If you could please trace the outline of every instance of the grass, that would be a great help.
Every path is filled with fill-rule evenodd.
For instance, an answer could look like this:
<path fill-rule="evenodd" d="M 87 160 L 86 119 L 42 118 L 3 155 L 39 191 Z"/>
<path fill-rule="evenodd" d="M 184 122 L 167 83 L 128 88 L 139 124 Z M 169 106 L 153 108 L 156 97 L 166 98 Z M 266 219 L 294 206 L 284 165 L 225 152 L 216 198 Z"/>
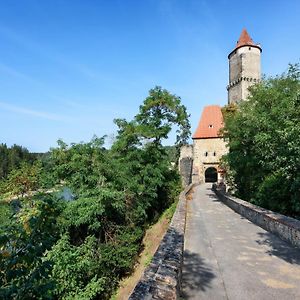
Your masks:
<path fill-rule="evenodd" d="M 144 267 L 147 267 L 150 263 L 153 257 L 154 256 L 150 254 L 152 253 L 147 252 L 146 254 L 145 252 L 145 256 Z"/>

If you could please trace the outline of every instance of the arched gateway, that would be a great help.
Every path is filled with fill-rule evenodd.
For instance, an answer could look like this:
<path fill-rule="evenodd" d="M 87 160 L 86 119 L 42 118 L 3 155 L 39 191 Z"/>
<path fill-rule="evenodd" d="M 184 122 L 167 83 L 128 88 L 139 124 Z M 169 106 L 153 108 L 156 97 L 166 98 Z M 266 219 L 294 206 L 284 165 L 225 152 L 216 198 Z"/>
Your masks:
<path fill-rule="evenodd" d="M 217 169 L 213 167 L 209 167 L 209 168 L 205 170 L 205 182 L 217 182 L 218 177 L 217 170 Z"/>

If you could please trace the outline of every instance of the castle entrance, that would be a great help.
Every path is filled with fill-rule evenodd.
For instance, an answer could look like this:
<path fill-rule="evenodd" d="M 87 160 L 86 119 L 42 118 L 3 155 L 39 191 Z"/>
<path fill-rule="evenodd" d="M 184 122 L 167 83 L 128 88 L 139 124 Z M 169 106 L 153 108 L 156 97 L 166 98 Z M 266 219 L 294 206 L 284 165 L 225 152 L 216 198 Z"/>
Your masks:
<path fill-rule="evenodd" d="M 217 182 L 218 177 L 217 170 L 217 169 L 213 167 L 210 167 L 205 170 L 205 182 Z"/>

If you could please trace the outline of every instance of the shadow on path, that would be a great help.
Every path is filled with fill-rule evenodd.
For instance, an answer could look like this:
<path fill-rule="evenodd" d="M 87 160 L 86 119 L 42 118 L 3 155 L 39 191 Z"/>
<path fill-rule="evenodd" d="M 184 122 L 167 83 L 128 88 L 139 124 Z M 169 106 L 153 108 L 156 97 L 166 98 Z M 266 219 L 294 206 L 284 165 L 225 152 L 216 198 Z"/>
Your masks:
<path fill-rule="evenodd" d="M 211 288 L 211 282 L 216 276 L 211 269 L 198 254 L 192 253 L 186 249 L 184 252 L 184 264 L 182 276 L 182 291 L 181 295 L 184 299 L 188 299 L 190 294 L 194 294 L 198 291 L 204 291 Z"/>
<path fill-rule="evenodd" d="M 211 200 L 212 199 L 213 202 L 222 202 L 212 189 L 212 186 L 210 186 L 206 188 L 206 194 L 204 195 L 208 196 Z"/>
<path fill-rule="evenodd" d="M 293 264 L 297 264 L 300 265 L 300 249 L 295 247 L 292 245 L 282 240 L 273 234 L 268 232 L 262 233 L 260 232 L 258 233 L 259 239 L 255 241 L 260 245 L 266 245 L 270 248 L 266 253 L 270 255 L 277 256 L 277 257 L 282 259 L 289 263 Z"/>
<path fill-rule="evenodd" d="M 259 237 L 256 241 L 258 245 L 266 245 L 270 249 L 265 252 L 271 256 L 275 256 L 282 259 L 288 263 L 300 265 L 300 249 L 285 241 L 281 239 L 275 235 L 269 232 L 256 232 Z M 217 201 L 221 202 L 217 196 L 213 193 L 206 193 L 214 202 Z M 259 226 L 252 222 L 248 219 L 240 215 L 240 218 L 246 220 L 254 225 Z M 207 188 L 206 190 L 211 190 L 211 188 Z M 268 210 L 264 211 L 268 212 Z M 265 210 L 263 209 L 263 208 L 260 209 Z"/>

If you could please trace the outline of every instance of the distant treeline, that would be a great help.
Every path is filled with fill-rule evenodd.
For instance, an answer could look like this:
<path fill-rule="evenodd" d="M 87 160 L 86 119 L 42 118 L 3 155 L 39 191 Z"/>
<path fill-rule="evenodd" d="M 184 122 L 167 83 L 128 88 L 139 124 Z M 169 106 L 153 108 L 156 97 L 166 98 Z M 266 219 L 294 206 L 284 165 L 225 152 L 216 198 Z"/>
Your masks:
<path fill-rule="evenodd" d="M 10 147 L 9 147 L 5 144 L 1 143 L 3 144 L 0 144 L 0 180 L 3 179 L 7 178 L 8 174 L 14 169 L 19 168 L 22 162 L 25 162 L 31 164 L 41 155 L 37 153 L 31 153 L 24 147 L 18 145 L 14 145 Z"/>

